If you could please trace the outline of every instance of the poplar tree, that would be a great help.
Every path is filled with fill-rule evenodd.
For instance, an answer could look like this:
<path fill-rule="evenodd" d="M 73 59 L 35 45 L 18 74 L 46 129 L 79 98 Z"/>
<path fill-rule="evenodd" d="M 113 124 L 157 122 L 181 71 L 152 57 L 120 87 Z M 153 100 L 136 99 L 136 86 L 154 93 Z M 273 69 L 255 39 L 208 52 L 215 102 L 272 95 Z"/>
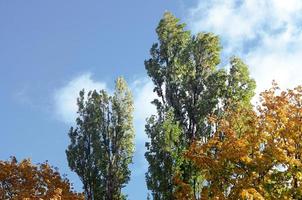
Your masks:
<path fill-rule="evenodd" d="M 76 126 L 70 128 L 69 135 L 71 143 L 66 151 L 69 167 L 78 174 L 83 184 L 84 193 L 87 200 L 119 200 L 127 198 L 123 195 L 121 190 L 130 179 L 130 171 L 128 166 L 132 161 L 134 149 L 133 107 L 133 101 L 131 93 L 127 86 L 126 82 L 122 78 L 118 78 L 116 82 L 115 91 L 111 97 L 105 90 L 98 91 L 89 91 L 86 95 L 84 89 L 80 93 L 77 101 L 78 107 L 78 116 L 76 120 Z"/>
<path fill-rule="evenodd" d="M 211 33 L 199 33 L 192 35 L 179 20 L 170 13 L 166 12 L 160 21 L 156 31 L 158 38 L 158 42 L 154 43 L 150 51 L 150 58 L 145 61 L 145 67 L 149 76 L 152 80 L 154 84 L 154 90 L 158 96 L 153 102 L 157 109 L 157 114 L 149 117 L 146 126 L 146 132 L 151 141 L 146 143 L 147 151 L 145 156 L 149 164 L 148 172 L 146 174 L 146 180 L 148 189 L 152 191 L 153 200 L 170 200 L 174 199 L 173 192 L 176 188 L 174 183 L 175 175 L 178 174 L 182 180 L 192 186 L 194 194 L 198 194 L 199 185 L 203 183 L 203 178 L 201 173 L 193 167 L 191 163 L 183 158 L 183 154 L 188 148 L 192 142 L 197 140 L 201 143 L 206 143 L 211 136 L 213 127 L 207 121 L 208 116 L 212 114 L 223 115 L 223 110 L 227 107 L 236 107 L 238 104 L 250 107 L 250 101 L 254 94 L 255 84 L 254 80 L 250 78 L 248 68 L 239 58 L 233 56 L 230 60 L 230 70 L 219 68 L 221 48 L 219 37 Z"/>

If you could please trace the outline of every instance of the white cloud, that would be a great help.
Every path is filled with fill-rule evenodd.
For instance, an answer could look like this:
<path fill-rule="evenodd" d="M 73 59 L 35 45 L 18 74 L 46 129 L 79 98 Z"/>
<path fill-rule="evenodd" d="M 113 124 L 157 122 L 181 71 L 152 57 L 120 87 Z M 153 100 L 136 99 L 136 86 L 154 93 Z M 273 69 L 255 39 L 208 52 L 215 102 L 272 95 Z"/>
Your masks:
<path fill-rule="evenodd" d="M 75 122 L 77 110 L 77 99 L 80 90 L 85 89 L 86 91 L 91 90 L 97 90 L 106 89 L 106 85 L 105 83 L 93 80 L 92 77 L 91 73 L 85 73 L 81 75 L 76 77 L 70 81 L 64 86 L 56 91 L 54 95 L 55 110 L 56 114 L 60 120 L 68 124 L 71 124 Z"/>
<path fill-rule="evenodd" d="M 156 114 L 156 110 L 155 106 L 151 102 L 156 98 L 156 94 L 153 91 L 154 86 L 150 79 L 145 78 L 141 78 L 136 80 L 130 84 L 134 97 L 134 104 L 135 108 L 134 115 L 134 122 L 136 133 L 136 156 L 135 160 L 137 165 L 136 168 L 136 175 L 141 175 L 146 172 L 147 165 L 146 161 L 144 157 L 145 149 L 145 144 L 148 140 L 145 130 L 146 119 L 152 115 L 152 114 Z"/>
<path fill-rule="evenodd" d="M 144 78 L 143 79 L 139 79 L 135 81 L 131 84 L 132 91 L 134 96 L 134 107 L 135 105 L 134 117 L 137 133 L 137 140 L 141 140 L 146 141 L 147 136 L 144 132 L 145 122 L 146 124 L 146 118 L 150 117 L 152 114 L 156 114 L 156 110 L 155 106 L 150 102 L 156 98 L 156 94 L 153 91 L 154 86 L 151 80 Z"/>
<path fill-rule="evenodd" d="M 283 88 L 293 87 L 302 83 L 300 76 L 302 73 L 302 66 L 301 62 L 302 54 L 302 0 L 265 0 L 230 0 L 226 1 L 222 0 L 199 0 L 196 8 L 189 9 L 187 20 L 190 27 L 194 33 L 201 31 L 211 31 L 221 36 L 224 47 L 224 53 L 228 56 L 235 54 L 241 56 L 250 67 L 252 75 L 257 80 L 257 90 L 258 92 L 270 87 L 272 80 L 275 79 L 280 85 Z"/>

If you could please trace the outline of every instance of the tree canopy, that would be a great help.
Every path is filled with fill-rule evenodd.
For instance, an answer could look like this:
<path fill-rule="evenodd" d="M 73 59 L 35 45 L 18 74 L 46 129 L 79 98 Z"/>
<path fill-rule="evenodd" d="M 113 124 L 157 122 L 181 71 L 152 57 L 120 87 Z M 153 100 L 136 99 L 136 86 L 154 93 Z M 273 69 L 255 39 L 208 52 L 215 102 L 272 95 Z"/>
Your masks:
<path fill-rule="evenodd" d="M 85 194 L 86 200 L 99 200 L 103 199 L 110 200 L 119 200 L 125 198 L 121 190 L 130 179 L 130 171 L 128 166 L 132 161 L 134 149 L 133 108 L 133 103 L 132 96 L 123 78 L 118 78 L 116 82 L 115 92 L 112 96 L 108 95 L 106 91 L 89 91 L 85 97 L 85 90 L 81 91 L 78 100 L 78 117 L 76 121 L 77 125 L 76 128 L 71 128 L 69 134 L 71 142 L 66 151 L 68 162 L 71 169 L 77 173 L 83 183 L 83 187 Z"/>
<path fill-rule="evenodd" d="M 57 169 L 50 166 L 47 162 L 37 165 L 33 165 L 29 159 L 22 160 L 21 162 L 17 162 L 16 158 L 12 157 L 10 161 L 0 161 L 0 199 L 5 200 L 60 200 L 84 200 L 84 196 L 80 194 L 73 191 L 72 186 L 67 178 L 61 176 Z"/>
<path fill-rule="evenodd" d="M 211 114 L 222 115 L 226 107 L 233 107 L 242 106 L 251 107 L 250 101 L 254 94 L 255 82 L 249 75 L 248 67 L 237 57 L 230 58 L 230 70 L 228 71 L 219 67 L 221 46 L 218 36 L 211 33 L 200 33 L 193 35 L 187 30 L 185 30 L 185 24 L 180 22 L 177 18 L 167 11 L 160 21 L 156 30 L 158 37 L 158 42 L 153 44 L 150 53 L 150 58 L 144 62 L 148 74 L 154 84 L 154 90 L 158 97 L 153 102 L 157 109 L 157 114 L 150 117 L 147 122 L 146 128 L 146 132 L 151 141 L 146 144 L 147 149 L 146 158 L 149 164 L 148 171 L 146 175 L 147 185 L 152 192 L 154 199 L 174 199 L 173 194 L 175 187 L 173 180 L 174 175 L 177 173 L 192 186 L 194 191 L 202 181 L 202 177 L 187 160 L 183 159 L 182 153 L 188 148 L 193 141 L 198 140 L 205 144 L 211 135 L 212 128 L 207 120 L 207 116 Z"/>
<path fill-rule="evenodd" d="M 235 111 L 229 111 L 223 119 L 213 119 L 214 124 L 219 124 L 213 136 L 208 142 L 203 144 L 196 141 L 192 144 L 190 148 L 185 154 L 187 159 L 191 160 L 202 174 L 204 174 L 204 184 L 200 189 L 202 191 L 198 199 L 302 199 L 302 164 L 301 160 L 302 148 L 302 136 L 301 132 L 302 128 L 302 87 L 300 86 L 294 89 L 280 92 L 275 84 L 272 88 L 266 91 L 261 94 L 261 103 L 256 111 L 252 110 L 242 109 Z M 181 198 L 184 195 L 188 195 L 188 199 L 196 199 L 193 194 L 192 189 L 187 183 L 178 180 L 179 189 L 175 195 Z"/>

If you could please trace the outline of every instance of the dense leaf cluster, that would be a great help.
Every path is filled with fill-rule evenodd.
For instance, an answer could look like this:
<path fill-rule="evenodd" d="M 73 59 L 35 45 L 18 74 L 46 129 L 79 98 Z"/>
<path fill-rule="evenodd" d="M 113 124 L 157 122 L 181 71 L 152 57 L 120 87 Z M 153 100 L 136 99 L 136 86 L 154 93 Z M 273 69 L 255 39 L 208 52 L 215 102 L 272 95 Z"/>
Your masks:
<path fill-rule="evenodd" d="M 301 158 L 302 152 L 302 88 L 298 87 L 293 90 L 289 90 L 278 94 L 276 84 L 273 88 L 262 93 L 261 104 L 256 111 L 244 108 L 239 109 L 236 111 L 228 111 L 226 116 L 221 119 L 214 119 L 213 122 L 218 123 L 219 127 L 209 141 L 205 144 L 201 144 L 197 141 L 193 143 L 185 155 L 188 159 L 193 161 L 197 169 L 204 174 L 205 182 L 199 199 L 302 199 L 302 162 Z M 182 190 L 177 191 L 176 197 L 185 194 L 189 194 L 188 199 L 196 199 L 193 194 L 191 188 L 184 188 L 185 183 L 179 180 L 178 184 L 183 187 Z"/>
<path fill-rule="evenodd" d="M 22 160 L 21 162 L 17 162 L 16 158 L 12 157 L 10 161 L 0 161 L 0 199 L 5 200 L 51 200 L 84 200 L 84 196 L 82 194 L 78 194 L 72 191 L 72 187 L 68 180 L 60 175 L 58 171 L 47 163 L 43 163 L 38 165 L 33 165 L 30 160 Z"/>

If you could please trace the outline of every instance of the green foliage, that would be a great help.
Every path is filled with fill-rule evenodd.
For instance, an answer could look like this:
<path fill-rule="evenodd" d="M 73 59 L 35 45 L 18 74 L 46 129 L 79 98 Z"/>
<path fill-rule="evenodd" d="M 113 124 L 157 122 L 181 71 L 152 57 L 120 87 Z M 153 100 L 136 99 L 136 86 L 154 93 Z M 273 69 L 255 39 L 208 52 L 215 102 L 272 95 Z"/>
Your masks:
<path fill-rule="evenodd" d="M 244 107 L 245 106 L 251 106 L 250 101 L 251 99 L 254 95 L 254 90 L 256 86 L 256 84 L 254 80 L 250 78 L 249 73 L 248 66 L 240 59 L 236 57 L 232 57 L 230 61 L 231 66 L 230 71 L 230 73 L 228 79 L 228 85 L 227 90 L 226 99 L 233 99 L 232 103 L 236 105 L 236 103 L 242 103 Z"/>
<path fill-rule="evenodd" d="M 173 182 L 172 182 L 174 174 L 178 167 L 179 162 L 173 162 L 176 160 L 179 149 L 180 142 L 178 140 L 180 132 L 181 131 L 179 125 L 174 118 L 173 112 L 170 111 L 166 113 L 164 117 L 160 120 L 153 116 L 148 119 L 148 123 L 146 126 L 146 131 L 151 141 L 150 143 L 146 143 L 147 151 L 145 155 L 146 158 L 149 163 L 149 172 L 146 177 L 148 188 L 152 190 L 153 199 L 170 199 L 173 191 Z"/>
<path fill-rule="evenodd" d="M 255 82 L 249 76 L 248 67 L 239 59 L 234 57 L 230 60 L 231 68 L 229 72 L 223 69 L 217 69 L 220 62 L 220 52 L 221 48 L 218 36 L 211 33 L 200 33 L 193 35 L 185 29 L 185 24 L 182 23 L 170 13 L 166 12 L 160 21 L 156 30 L 158 37 L 158 43 L 153 44 L 150 53 L 151 58 L 145 61 L 145 66 L 148 74 L 155 86 L 154 89 L 158 96 L 153 102 L 157 108 L 157 116 L 151 116 L 147 122 L 146 131 L 151 141 L 145 145 L 147 146 L 146 158 L 149 163 L 149 167 L 146 177 L 148 189 L 152 191 L 153 199 L 173 199 L 172 195 L 175 188 L 173 181 L 173 177 L 176 173 L 187 183 L 193 186 L 194 194 L 198 193 L 196 187 L 202 183 L 202 174 L 198 173 L 194 168 L 190 162 L 184 160 L 182 154 L 189 147 L 193 140 L 200 140 L 200 142 L 205 143 L 211 135 L 213 127 L 209 125 L 207 119 L 209 115 L 214 114 L 222 115 L 225 108 L 230 106 L 239 104 L 246 106 L 250 106 L 250 100 L 254 94 Z"/>
<path fill-rule="evenodd" d="M 76 128 L 71 127 L 69 134 L 71 142 L 66 151 L 68 162 L 71 169 L 77 173 L 83 183 L 86 199 L 91 200 L 93 199 L 98 200 L 104 199 L 117 200 L 126 199 L 121 190 L 129 180 L 130 176 L 130 172 L 128 165 L 132 162 L 132 158 L 134 150 L 133 107 L 133 103 L 132 96 L 125 82 L 122 78 L 118 78 L 116 82 L 115 92 L 113 96 L 109 96 L 103 89 L 99 92 L 95 91 L 89 91 L 86 96 L 84 90 L 81 91 L 78 100 L 78 117 L 76 120 L 77 125 Z"/>

